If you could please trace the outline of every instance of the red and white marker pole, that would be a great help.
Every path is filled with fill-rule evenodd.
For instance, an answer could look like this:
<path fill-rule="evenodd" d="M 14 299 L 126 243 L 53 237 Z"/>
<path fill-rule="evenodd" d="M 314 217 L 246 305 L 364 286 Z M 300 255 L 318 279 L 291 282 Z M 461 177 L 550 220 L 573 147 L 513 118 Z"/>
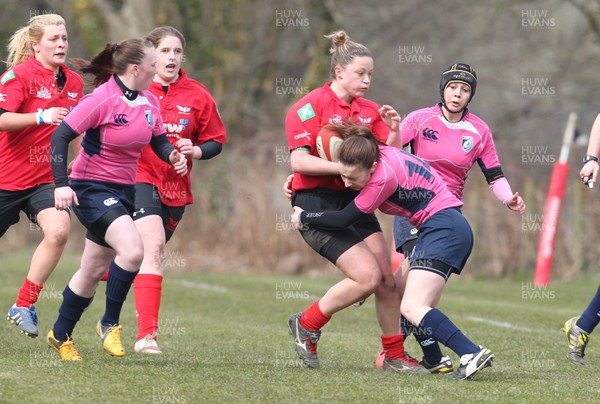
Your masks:
<path fill-rule="evenodd" d="M 558 161 L 554 164 L 551 176 L 549 189 L 543 215 L 542 226 L 539 242 L 537 259 L 534 280 L 535 286 L 547 286 L 551 278 L 552 270 L 553 255 L 555 247 L 556 236 L 558 228 L 562 203 L 567 181 L 569 168 L 568 163 L 568 159 L 570 148 L 574 138 L 577 118 L 577 114 L 573 112 L 569 115 L 567 124 L 565 129 L 561 151 Z"/>

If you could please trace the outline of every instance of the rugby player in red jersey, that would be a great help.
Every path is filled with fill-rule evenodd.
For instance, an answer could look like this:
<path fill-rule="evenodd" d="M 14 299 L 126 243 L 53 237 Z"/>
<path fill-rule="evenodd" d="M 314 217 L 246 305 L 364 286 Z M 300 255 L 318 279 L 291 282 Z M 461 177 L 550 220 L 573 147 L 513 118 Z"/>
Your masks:
<path fill-rule="evenodd" d="M 348 120 L 372 129 L 378 139 L 391 145 L 399 145 L 399 116 L 393 108 L 379 105 L 363 97 L 370 87 L 373 68 L 373 57 L 365 46 L 349 40 L 345 32 L 339 31 L 327 36 L 332 41 L 331 54 L 331 82 L 310 92 L 297 102 L 288 112 L 285 123 L 291 158 L 291 167 L 294 174 L 292 185 L 292 204 L 309 211 L 320 210 L 341 209 L 354 199 L 356 192 L 345 188 L 336 163 L 318 157 L 315 140 L 321 128 L 328 124 L 340 124 Z M 395 285 L 387 246 L 377 219 L 373 214 L 364 214 L 352 226 L 340 231 L 333 231 L 313 228 L 301 232 L 303 238 L 314 250 L 334 264 L 346 277 L 327 291 L 323 297 L 301 312 L 291 316 L 287 324 L 295 343 L 296 351 L 307 367 L 319 367 L 317 344 L 321 334 L 321 329 L 331 318 L 333 314 L 375 293 L 377 317 L 382 331 L 381 340 L 386 353 L 384 368 L 393 370 L 417 372 L 426 371 L 415 360 L 404 354 L 403 337 L 398 328 L 400 296 Z"/>
<path fill-rule="evenodd" d="M 142 353 L 162 353 L 157 343 L 162 284 L 164 272 L 163 261 L 165 244 L 172 236 L 184 213 L 186 205 L 194 203 L 190 174 L 193 160 L 208 160 L 218 155 L 227 139 L 226 132 L 215 102 L 205 86 L 189 77 L 181 67 L 185 49 L 185 37 L 176 28 L 164 26 L 153 29 L 147 37 L 156 47 L 157 72 L 149 89 L 159 100 L 161 113 L 169 141 L 188 158 L 188 173 L 184 176 L 178 175 L 171 165 L 160 160 L 148 146 L 142 152 L 136 179 L 136 210 L 133 217 L 144 244 L 144 260 L 133 284 L 138 327 L 138 331 L 134 351 Z"/>
<path fill-rule="evenodd" d="M 33 254 L 28 273 L 13 306 L 9 309 L 7 317 L 10 322 L 18 326 L 22 333 L 33 338 L 39 335 L 37 315 L 34 304 L 38 299 L 45 283 L 56 266 L 65 247 L 70 229 L 70 215 L 68 211 L 60 211 L 55 208 L 50 146 L 52 133 L 83 96 L 83 79 L 64 65 L 68 49 L 68 37 L 64 18 L 55 14 L 43 14 L 31 18 L 28 25 L 18 30 L 12 37 L 8 46 L 7 70 L 0 79 L 0 237 L 4 235 L 8 228 L 19 221 L 20 211 L 24 212 L 29 220 L 43 231 L 43 238 Z"/>

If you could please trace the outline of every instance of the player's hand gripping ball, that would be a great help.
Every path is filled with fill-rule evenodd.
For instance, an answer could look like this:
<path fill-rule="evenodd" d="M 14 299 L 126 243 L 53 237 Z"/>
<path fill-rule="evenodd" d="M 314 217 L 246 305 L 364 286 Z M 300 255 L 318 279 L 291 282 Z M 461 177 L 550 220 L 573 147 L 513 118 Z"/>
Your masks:
<path fill-rule="evenodd" d="M 342 137 L 337 133 L 331 130 L 321 129 L 316 138 L 316 143 L 317 151 L 320 157 L 326 160 L 330 161 L 337 162 L 337 152 L 343 141 Z"/>

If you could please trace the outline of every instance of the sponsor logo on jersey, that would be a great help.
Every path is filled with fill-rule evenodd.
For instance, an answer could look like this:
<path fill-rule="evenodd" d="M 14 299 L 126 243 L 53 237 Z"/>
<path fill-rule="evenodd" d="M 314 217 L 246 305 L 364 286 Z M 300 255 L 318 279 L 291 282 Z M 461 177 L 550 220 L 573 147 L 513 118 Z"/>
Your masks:
<path fill-rule="evenodd" d="M 78 92 L 67 92 L 68 98 L 71 101 L 77 101 Z"/>
<path fill-rule="evenodd" d="M 358 116 L 358 119 L 362 125 L 371 125 L 372 121 L 372 117 L 364 117 Z"/>
<path fill-rule="evenodd" d="M 170 123 L 164 122 L 165 126 L 168 135 L 176 135 L 187 129 L 187 128 L 189 124 L 189 119 L 182 119 L 184 118 L 180 119 L 178 124 L 174 123 Z"/>
<path fill-rule="evenodd" d="M 341 125 L 343 122 L 342 118 L 340 115 L 334 114 L 329 119 L 329 123 L 332 124 L 337 125 Z"/>
<path fill-rule="evenodd" d="M 153 127 L 154 122 L 151 110 L 145 110 L 144 112 L 146 119 L 147 124 L 151 127 Z"/>
<path fill-rule="evenodd" d="M 431 141 L 436 142 L 438 141 L 438 137 L 436 136 L 440 133 L 439 132 L 430 128 L 424 128 L 422 133 L 423 139 Z"/>
<path fill-rule="evenodd" d="M 183 106 L 177 105 L 177 108 L 181 114 L 183 114 L 190 115 L 191 107 L 189 106 Z"/>
<path fill-rule="evenodd" d="M 37 92 L 37 98 L 46 99 L 50 99 L 51 97 L 51 92 L 44 86 L 42 86 Z"/>
<path fill-rule="evenodd" d="M 119 202 L 118 201 L 116 198 L 112 197 L 111 198 L 105 199 L 103 202 L 105 206 L 111 206 Z"/>
<path fill-rule="evenodd" d="M 462 139 L 462 147 L 463 151 L 468 152 L 472 150 L 474 144 L 473 137 L 471 136 L 463 136 Z"/>
<path fill-rule="evenodd" d="M 128 123 L 127 118 L 127 114 L 121 114 L 115 114 L 114 117 L 114 121 L 117 126 L 126 126 Z"/>
<path fill-rule="evenodd" d="M 307 103 L 297 111 L 298 116 L 299 116 L 301 121 L 303 122 L 310 119 L 315 117 L 316 115 L 310 103 Z"/>
<path fill-rule="evenodd" d="M 294 136 L 294 140 L 297 140 L 303 138 L 310 138 L 311 135 L 312 134 L 306 131 L 305 131 L 302 133 L 300 133 Z"/>
<path fill-rule="evenodd" d="M 5 74 L 4 75 L 0 81 L 1 84 L 4 84 L 12 79 L 16 78 L 12 69 Z"/>
<path fill-rule="evenodd" d="M 6 100 L 7 94 L 4 94 L 0 93 L 0 102 L 5 102 Z"/>

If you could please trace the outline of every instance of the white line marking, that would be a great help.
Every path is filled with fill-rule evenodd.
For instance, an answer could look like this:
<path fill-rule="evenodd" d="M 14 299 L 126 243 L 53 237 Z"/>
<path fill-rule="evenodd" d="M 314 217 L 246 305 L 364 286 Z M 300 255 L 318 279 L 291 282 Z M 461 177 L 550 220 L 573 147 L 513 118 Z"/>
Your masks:
<path fill-rule="evenodd" d="M 181 280 L 180 279 L 179 284 L 186 287 L 199 289 L 217 292 L 222 293 L 228 293 L 229 291 L 230 290 L 224 287 L 200 282 L 194 282 L 186 280 Z"/>
<path fill-rule="evenodd" d="M 559 330 L 551 330 L 536 329 L 525 327 L 515 325 L 510 323 L 493 320 L 477 317 L 470 316 L 466 316 L 467 319 L 473 321 L 483 323 L 502 328 L 506 328 L 519 331 L 534 333 L 559 333 Z"/>

